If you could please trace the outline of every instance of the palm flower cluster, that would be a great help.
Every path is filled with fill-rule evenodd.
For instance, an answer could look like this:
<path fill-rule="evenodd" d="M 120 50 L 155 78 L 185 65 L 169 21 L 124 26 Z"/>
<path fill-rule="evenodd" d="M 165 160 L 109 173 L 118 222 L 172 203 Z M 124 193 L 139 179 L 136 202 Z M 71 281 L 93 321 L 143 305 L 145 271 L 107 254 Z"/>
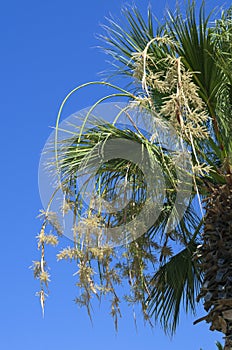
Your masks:
<path fill-rule="evenodd" d="M 150 272 L 173 256 L 173 248 L 171 242 L 175 241 L 179 246 L 196 245 L 191 240 L 191 232 L 181 232 L 185 226 L 179 225 L 179 231 L 165 233 L 165 229 L 171 212 L 175 206 L 175 189 L 179 180 L 175 178 L 175 169 L 173 160 L 157 142 L 152 142 L 144 135 L 140 135 L 128 130 L 121 130 L 115 126 L 105 123 L 99 124 L 94 118 L 93 128 L 85 132 L 77 134 L 76 128 L 73 136 L 58 146 L 58 157 L 64 200 L 62 210 L 64 214 L 71 212 L 73 216 L 73 247 L 68 247 L 59 252 L 57 256 L 58 260 L 68 260 L 77 262 L 78 269 L 76 273 L 78 280 L 76 284 L 81 292 L 80 296 L 75 299 L 78 304 L 86 307 L 90 316 L 90 307 L 91 299 L 95 296 L 98 300 L 102 295 L 111 294 L 111 312 L 117 326 L 117 318 L 120 313 L 120 298 L 117 293 L 117 286 L 128 280 L 128 292 L 122 297 L 130 304 L 141 303 L 144 318 L 150 321 L 147 311 L 150 282 L 153 277 Z M 99 232 L 100 227 L 104 239 L 104 229 L 103 222 L 112 227 L 119 226 L 131 220 L 133 216 L 139 213 L 146 200 L 146 186 L 143 180 L 143 175 L 138 166 L 127 160 L 122 159 L 109 161 L 99 168 L 96 177 L 97 189 L 100 181 L 107 185 L 102 187 L 102 196 L 108 200 L 117 195 L 117 181 L 123 178 L 124 184 L 128 182 L 133 183 L 133 196 L 126 207 L 115 215 L 111 214 L 102 214 L 100 201 L 97 211 L 89 210 L 83 216 L 83 206 L 81 194 L 77 187 L 78 170 L 86 155 L 95 158 L 91 152 L 97 144 L 112 137 L 120 139 L 127 138 L 144 144 L 152 158 L 161 164 L 166 169 L 164 174 L 166 182 L 165 205 L 161 212 L 157 223 L 155 222 L 149 233 L 145 233 L 142 222 L 136 224 L 135 230 L 144 232 L 139 238 L 120 248 L 112 248 L 107 241 L 101 242 Z M 147 111 L 154 114 L 154 118 L 159 118 L 161 126 L 166 119 L 175 126 L 176 121 L 174 116 L 179 115 L 183 119 L 178 131 L 184 142 L 194 142 L 199 132 L 205 132 L 197 118 L 194 119 L 195 108 L 204 112 L 204 103 L 200 104 L 196 86 L 192 82 L 189 72 L 186 72 L 179 59 L 170 58 L 167 65 L 165 61 L 167 81 L 152 81 L 152 87 L 156 86 L 158 92 L 166 87 L 166 94 L 159 111 L 152 107 L 150 94 L 138 97 L 129 107 Z M 38 238 L 38 244 L 42 257 L 40 262 L 35 262 L 35 277 L 40 279 L 42 288 L 40 292 L 41 303 L 44 308 L 45 290 L 49 281 L 49 276 L 44 258 L 44 248 L 46 244 L 57 245 L 62 232 L 58 219 L 55 213 L 47 211 L 42 213 L 44 222 Z M 200 224 L 197 215 L 188 208 L 184 217 L 189 226 Z M 192 133 L 189 124 L 199 122 L 197 134 Z M 180 83 L 180 78 L 185 86 L 189 81 L 189 88 L 184 95 Z M 173 86 L 169 88 L 169 78 L 173 76 Z M 45 234 L 45 228 L 52 229 L 53 233 Z M 205 171 L 204 164 L 195 163 Z M 180 109 L 187 110 L 184 116 Z M 190 95 L 190 87 L 194 91 Z M 152 134 L 150 140 L 156 137 Z M 191 167 L 194 174 L 194 166 Z"/>

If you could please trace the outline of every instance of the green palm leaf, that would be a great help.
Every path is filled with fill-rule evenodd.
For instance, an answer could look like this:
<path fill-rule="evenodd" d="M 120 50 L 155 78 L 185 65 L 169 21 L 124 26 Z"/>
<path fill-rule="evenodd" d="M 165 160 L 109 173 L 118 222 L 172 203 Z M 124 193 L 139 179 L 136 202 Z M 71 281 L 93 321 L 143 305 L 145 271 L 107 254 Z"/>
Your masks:
<path fill-rule="evenodd" d="M 196 297 L 199 292 L 202 280 L 202 276 L 199 261 L 193 258 L 194 253 L 196 252 L 197 244 L 196 238 L 202 225 L 201 221 L 192 238 L 183 250 L 171 257 L 169 261 L 162 265 L 154 275 L 149 284 L 150 288 L 150 293 L 147 301 L 149 306 L 148 310 L 151 316 L 154 316 L 155 320 L 161 324 L 165 330 L 174 333 L 179 320 L 181 305 L 182 304 L 186 312 L 191 311 L 195 314 L 196 302 L 195 304 Z"/>

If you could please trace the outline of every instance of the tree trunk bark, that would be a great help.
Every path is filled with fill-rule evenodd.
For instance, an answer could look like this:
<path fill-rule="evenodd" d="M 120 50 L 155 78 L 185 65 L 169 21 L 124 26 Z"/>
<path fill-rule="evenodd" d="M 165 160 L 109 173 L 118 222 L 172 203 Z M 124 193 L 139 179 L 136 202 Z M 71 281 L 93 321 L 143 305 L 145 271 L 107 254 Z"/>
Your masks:
<path fill-rule="evenodd" d="M 198 250 L 198 255 L 202 262 L 202 269 L 204 273 L 204 279 L 200 294 L 197 299 L 204 298 L 204 309 L 208 312 L 206 316 L 199 320 L 205 320 L 210 324 L 210 330 L 216 330 L 225 334 L 225 350 L 232 350 L 232 180 L 231 174 L 228 178 L 228 182 L 224 185 L 215 186 L 210 195 L 207 202 L 203 237 L 203 243 Z"/>

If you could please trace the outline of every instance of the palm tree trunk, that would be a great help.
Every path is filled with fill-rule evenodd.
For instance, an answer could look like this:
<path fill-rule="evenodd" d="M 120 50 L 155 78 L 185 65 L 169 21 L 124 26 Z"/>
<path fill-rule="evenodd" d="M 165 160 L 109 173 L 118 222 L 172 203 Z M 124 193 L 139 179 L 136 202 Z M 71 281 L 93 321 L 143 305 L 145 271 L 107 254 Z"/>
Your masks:
<path fill-rule="evenodd" d="M 204 305 L 207 315 L 201 319 L 211 324 L 210 329 L 222 332 L 225 336 L 225 350 L 232 350 L 232 175 L 228 175 L 226 184 L 214 187 L 207 201 L 206 208 L 205 223 L 203 237 L 203 243 L 199 248 L 198 255 L 202 261 L 202 269 L 204 273 L 204 279 L 201 291 L 198 297 L 198 301 L 204 297 Z"/>
<path fill-rule="evenodd" d="M 225 343 L 224 350 L 232 350 L 232 343 L 231 339 L 226 338 Z"/>

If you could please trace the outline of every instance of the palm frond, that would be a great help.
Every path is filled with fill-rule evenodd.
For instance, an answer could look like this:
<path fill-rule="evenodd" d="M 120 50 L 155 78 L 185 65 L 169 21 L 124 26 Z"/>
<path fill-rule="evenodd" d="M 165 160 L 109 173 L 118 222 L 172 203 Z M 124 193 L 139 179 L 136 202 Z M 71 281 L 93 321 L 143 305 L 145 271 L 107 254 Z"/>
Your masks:
<path fill-rule="evenodd" d="M 106 54 L 110 55 L 114 59 L 113 64 L 115 68 L 112 75 L 125 75 L 133 78 L 132 84 L 136 82 L 134 77 L 136 65 L 136 54 L 143 52 L 147 45 L 147 43 L 154 39 L 154 37 L 158 36 L 158 27 L 156 33 L 153 19 L 153 15 L 150 8 L 148 8 L 147 24 L 136 6 L 128 8 L 124 7 L 122 11 L 124 22 L 121 26 L 112 18 L 107 19 L 108 23 L 102 26 L 106 34 L 99 35 L 99 38 L 104 42 L 104 46 L 102 48 Z M 147 53 L 151 53 L 157 62 L 166 57 L 169 48 L 164 45 L 161 47 L 151 44 Z"/>
<path fill-rule="evenodd" d="M 227 154 L 224 156 L 229 158 L 231 157 L 232 147 L 231 137 L 232 131 L 232 74 L 232 12 L 232 5 L 227 11 L 223 11 L 220 19 L 216 20 L 214 30 L 212 31 L 212 35 L 215 42 L 217 49 L 216 55 L 214 59 L 217 65 L 219 66 L 223 73 L 223 78 L 220 91 L 218 97 L 217 113 L 220 123 L 220 129 L 222 133 L 224 140 L 224 146 Z M 230 165 L 232 162 L 230 158 Z"/>
<path fill-rule="evenodd" d="M 197 246 L 197 241 L 193 238 L 186 247 L 177 254 L 171 257 L 169 261 L 160 267 L 153 277 L 149 284 L 150 290 L 150 294 L 147 301 L 148 305 L 148 314 L 152 317 L 162 325 L 165 331 L 171 332 L 172 335 L 175 331 L 179 320 L 181 306 L 182 303 L 186 312 L 190 311 L 195 312 L 196 304 L 195 300 L 200 288 L 202 280 L 201 272 L 196 261 L 192 259 Z"/>

